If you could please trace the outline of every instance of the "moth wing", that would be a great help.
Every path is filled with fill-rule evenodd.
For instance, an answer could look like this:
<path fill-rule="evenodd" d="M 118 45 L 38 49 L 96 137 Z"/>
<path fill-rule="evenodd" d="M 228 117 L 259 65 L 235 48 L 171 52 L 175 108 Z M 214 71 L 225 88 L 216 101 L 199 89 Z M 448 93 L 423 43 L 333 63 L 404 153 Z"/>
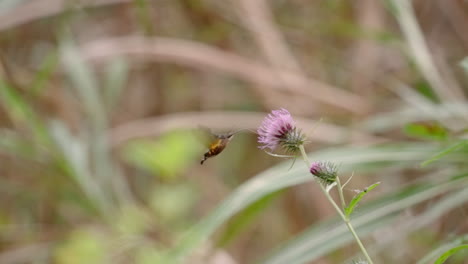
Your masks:
<path fill-rule="evenodd" d="M 212 145 L 218 138 L 209 128 L 201 126 L 200 126 L 193 132 L 197 135 L 196 136 L 204 147 L 209 148 L 212 146 Z"/>

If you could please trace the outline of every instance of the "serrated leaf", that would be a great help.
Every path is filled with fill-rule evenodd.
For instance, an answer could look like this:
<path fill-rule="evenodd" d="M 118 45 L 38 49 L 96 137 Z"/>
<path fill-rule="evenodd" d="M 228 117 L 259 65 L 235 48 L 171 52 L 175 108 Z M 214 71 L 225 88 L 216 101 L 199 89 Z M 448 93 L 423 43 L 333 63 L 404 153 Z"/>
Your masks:
<path fill-rule="evenodd" d="M 373 184 L 361 191 L 353 198 L 349 204 L 345 209 L 345 214 L 348 218 L 351 215 L 357 205 L 364 196 L 366 194 L 370 191 L 376 187 L 381 183 L 379 182 Z"/>
<path fill-rule="evenodd" d="M 451 249 L 447 251 L 438 258 L 434 264 L 441 264 L 445 262 L 448 258 L 459 251 L 464 249 L 468 249 L 468 244 L 463 244 L 465 245 L 462 245 L 452 248 Z"/>

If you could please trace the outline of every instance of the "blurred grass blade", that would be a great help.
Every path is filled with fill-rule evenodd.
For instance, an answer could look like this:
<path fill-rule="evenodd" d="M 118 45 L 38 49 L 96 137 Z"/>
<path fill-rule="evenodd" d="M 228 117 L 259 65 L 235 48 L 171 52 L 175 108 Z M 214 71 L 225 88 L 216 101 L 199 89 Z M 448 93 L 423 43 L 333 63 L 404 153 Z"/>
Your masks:
<path fill-rule="evenodd" d="M 82 190 L 88 197 L 90 201 L 100 209 L 102 213 L 109 213 L 110 203 L 99 183 L 92 177 L 89 166 L 87 154 L 87 148 L 85 144 L 71 134 L 65 126 L 60 121 L 52 121 L 50 127 L 51 135 L 62 154 L 68 166 L 69 171 Z"/>
<path fill-rule="evenodd" d="M 104 99 L 108 112 L 111 112 L 115 106 L 123 88 L 124 88 L 127 80 L 128 74 L 128 66 L 126 62 L 122 59 L 115 59 L 107 66 L 106 71 L 105 82 Z"/>
<path fill-rule="evenodd" d="M 443 254 L 438 258 L 434 264 L 441 264 L 445 262 L 448 258 L 456 253 L 461 250 L 468 249 L 468 244 L 464 244 L 453 248 L 449 250 Z"/>
<path fill-rule="evenodd" d="M 450 130 L 458 131 L 466 128 L 466 122 L 459 122 L 468 116 L 468 107 L 466 103 L 458 103 L 452 102 L 450 103 L 446 103 L 427 105 L 427 110 L 422 110 L 418 107 L 412 106 L 402 106 L 397 108 L 399 109 L 392 112 L 377 114 L 365 121 L 361 126 L 370 131 L 380 133 L 395 129 L 395 128 L 399 129 L 409 123 L 420 122 L 433 122 L 434 119 L 443 120 L 442 124 Z"/>
<path fill-rule="evenodd" d="M 441 101 L 455 101 L 459 100 L 453 92 L 445 83 L 441 75 L 434 62 L 434 60 L 426 42 L 423 34 L 415 14 L 412 1 L 389 0 L 390 2 L 396 12 L 394 12 L 397 21 L 406 39 L 410 51 L 409 55 L 414 61 L 419 70 L 428 82 Z"/>
<path fill-rule="evenodd" d="M 223 223 L 233 215 L 254 202 L 271 193 L 290 186 L 313 180 L 312 174 L 303 173 L 297 170 L 298 169 L 287 172 L 287 165 L 284 164 L 270 169 L 258 175 L 245 183 L 238 188 L 203 220 L 196 225 L 187 232 L 178 245 L 172 252 L 169 252 L 168 258 L 165 263 L 180 263 L 183 258 L 194 250 L 199 245 L 205 242 L 208 237 Z"/>
<path fill-rule="evenodd" d="M 434 155 L 434 156 L 427 160 L 421 163 L 422 168 L 423 167 L 428 165 L 432 163 L 453 152 L 458 150 L 468 144 L 468 140 L 462 140 L 462 141 L 452 145 L 452 146 L 449 147 Z"/>
<path fill-rule="evenodd" d="M 373 184 L 370 186 L 361 191 L 351 200 L 349 204 L 345 209 L 345 215 L 349 217 L 352 213 L 357 205 L 364 196 L 365 195 L 370 191 L 376 187 L 381 183 L 379 182 L 374 184 Z"/>
<path fill-rule="evenodd" d="M 52 75 L 57 67 L 58 63 L 58 55 L 56 51 L 54 49 L 54 51 L 46 55 L 39 69 L 36 74 L 35 73 L 34 79 L 31 84 L 30 92 L 33 96 L 37 96 L 41 94 L 42 90 L 46 87 L 46 83 L 47 81 Z"/>
<path fill-rule="evenodd" d="M 4 104 L 7 112 L 11 120 L 15 123 L 21 127 L 29 129 L 34 135 L 35 143 L 45 145 L 48 141 L 48 135 L 46 130 L 44 126 L 35 113 L 35 112 L 31 107 L 17 91 L 7 83 L 4 80 L 0 79 L 0 102 Z"/>
<path fill-rule="evenodd" d="M 434 259 L 438 258 L 437 259 L 438 262 L 440 258 L 441 257 L 445 255 L 445 253 L 449 252 L 453 249 L 460 247 L 463 247 L 460 249 L 467 249 L 468 235 L 465 235 L 458 237 L 455 239 L 438 247 L 427 254 L 427 255 L 417 262 L 417 264 L 426 264 L 433 263 Z"/>
<path fill-rule="evenodd" d="M 107 208 L 108 204 L 107 197 L 113 197 L 117 196 L 123 203 L 131 199 L 127 184 L 112 162 L 108 141 L 107 128 L 108 122 L 105 104 L 99 91 L 99 87 L 97 79 L 93 71 L 92 65 L 88 64 L 82 57 L 74 43 L 70 33 L 65 31 L 60 40 L 60 53 L 62 61 L 73 88 L 82 104 L 86 114 L 86 128 L 79 131 L 86 136 L 89 142 L 89 152 L 87 157 L 88 161 L 92 161 L 94 166 L 83 173 L 86 175 L 92 175 L 96 178 L 93 187 L 102 189 L 96 193 L 96 189 L 92 191 L 94 197 L 101 201 L 101 208 Z M 108 193 L 101 194 L 105 186 Z M 91 176 L 86 176 L 89 180 Z M 108 188 L 110 186 L 114 189 Z"/>
<path fill-rule="evenodd" d="M 0 2 L 0 14 L 2 14 L 2 12 L 6 12 L 12 9 L 21 4 L 21 3 L 27 1 L 25 0 L 3 0 L 1 1 Z"/>
<path fill-rule="evenodd" d="M 460 61 L 460 66 L 462 67 L 466 74 L 468 74 L 468 57 L 465 57 L 464 59 Z"/>
<path fill-rule="evenodd" d="M 98 91 L 98 86 L 97 81 L 90 67 L 83 59 L 80 55 L 69 34 L 63 34 L 66 36 L 62 38 L 60 45 L 60 53 L 67 75 L 70 79 L 72 86 L 75 90 L 80 98 L 88 115 L 97 125 L 101 125 L 104 121 L 104 109 L 102 105 Z"/>
<path fill-rule="evenodd" d="M 37 157 L 31 142 L 20 136 L 19 134 L 12 130 L 6 129 L 0 129 L 0 152 L 13 156 L 18 156 L 22 158 L 33 159 L 37 159 Z"/>
<path fill-rule="evenodd" d="M 28 124 L 31 119 L 33 115 L 33 111 L 29 107 L 29 106 L 21 97 L 19 93 L 6 82 L 0 78 L 0 99 L 2 103 L 6 106 L 4 110 L 7 110 L 10 117 L 13 122 L 18 122 L 24 125 Z"/>
<path fill-rule="evenodd" d="M 267 208 L 269 207 L 276 198 L 278 198 L 281 192 L 275 192 L 265 196 L 252 204 L 243 210 L 237 215 L 233 217 L 233 219 L 228 222 L 225 230 L 216 244 L 221 247 L 225 246 L 250 224 L 259 215 Z"/>

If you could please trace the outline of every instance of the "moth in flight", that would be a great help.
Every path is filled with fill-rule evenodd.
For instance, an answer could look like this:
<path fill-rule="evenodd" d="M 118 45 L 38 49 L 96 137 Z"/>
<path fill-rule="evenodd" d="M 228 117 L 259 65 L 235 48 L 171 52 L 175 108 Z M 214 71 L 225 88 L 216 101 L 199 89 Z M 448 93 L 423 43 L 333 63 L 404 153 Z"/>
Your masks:
<path fill-rule="evenodd" d="M 248 129 L 243 129 L 223 134 L 217 134 L 213 133 L 208 129 L 202 129 L 208 132 L 210 136 L 210 140 L 208 142 L 208 150 L 205 152 L 200 164 L 202 164 L 209 158 L 216 156 L 222 152 L 233 138 L 233 136 L 239 132 Z"/>

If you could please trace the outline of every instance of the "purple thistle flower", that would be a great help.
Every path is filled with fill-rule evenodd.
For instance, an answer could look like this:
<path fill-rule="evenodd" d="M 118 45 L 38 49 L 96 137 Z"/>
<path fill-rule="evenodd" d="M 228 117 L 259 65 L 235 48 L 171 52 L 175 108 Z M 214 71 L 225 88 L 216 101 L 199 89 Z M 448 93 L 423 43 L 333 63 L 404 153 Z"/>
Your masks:
<path fill-rule="evenodd" d="M 273 110 L 263 121 L 261 125 L 257 130 L 258 136 L 258 142 L 263 145 L 259 147 L 263 149 L 267 148 L 273 151 L 279 146 L 283 147 L 287 152 L 292 153 L 296 152 L 299 148 L 304 142 L 304 137 L 301 132 L 301 131 L 296 128 L 295 123 L 290 113 L 285 109 L 283 108 L 279 110 Z"/>
<path fill-rule="evenodd" d="M 336 180 L 338 172 L 337 166 L 334 164 L 330 162 L 313 162 L 310 168 L 310 173 L 317 177 L 324 183 L 328 185 L 334 183 Z"/>

